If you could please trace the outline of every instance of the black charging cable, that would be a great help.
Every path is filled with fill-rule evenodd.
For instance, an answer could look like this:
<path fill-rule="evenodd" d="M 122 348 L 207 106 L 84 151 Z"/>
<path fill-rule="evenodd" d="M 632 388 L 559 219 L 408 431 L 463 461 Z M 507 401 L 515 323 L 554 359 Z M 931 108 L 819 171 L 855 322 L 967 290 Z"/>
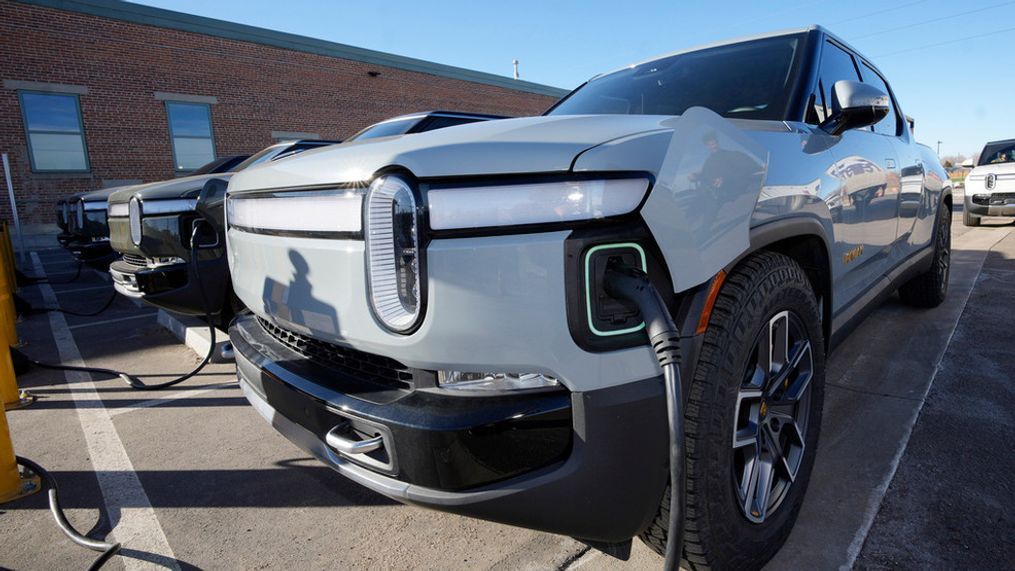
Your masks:
<path fill-rule="evenodd" d="M 97 309 L 92 311 L 82 312 L 58 307 L 54 308 L 46 307 L 38 308 L 32 307 L 29 303 L 27 310 L 27 314 L 34 314 L 52 312 L 58 312 L 73 316 L 88 317 L 99 315 L 106 310 L 113 304 L 117 297 L 117 292 L 113 290 L 107 300 Z"/>
<path fill-rule="evenodd" d="M 667 571 L 679 569 L 682 553 L 685 497 L 686 493 L 685 444 L 683 417 L 683 394 L 680 375 L 680 334 L 662 298 L 644 271 L 628 266 L 616 261 L 609 261 L 604 279 L 604 287 L 608 295 L 637 307 L 646 326 L 646 331 L 650 345 L 654 351 L 663 372 L 669 432 L 670 504 L 664 567 Z"/>
<path fill-rule="evenodd" d="M 43 486 L 47 491 L 50 510 L 58 526 L 66 536 L 78 545 L 102 553 L 87 569 L 96 570 L 100 568 L 111 558 L 118 553 L 121 547 L 120 543 L 109 543 L 90 538 L 76 530 L 68 520 L 59 502 L 57 482 L 51 474 L 34 461 L 20 456 L 16 456 L 17 463 L 40 477 Z"/>
<path fill-rule="evenodd" d="M 62 285 L 71 283 L 77 280 L 81 275 L 83 264 L 80 260 L 76 260 L 76 271 L 71 277 L 65 280 L 55 281 L 50 277 L 37 277 L 29 276 L 15 269 L 16 282 L 19 286 L 23 286 L 39 284 Z"/>
<path fill-rule="evenodd" d="M 205 317 L 208 323 L 209 337 L 209 348 L 203 359 L 195 368 L 181 376 L 161 383 L 151 384 L 144 383 L 136 376 L 123 372 L 105 368 L 50 364 L 37 361 L 11 348 L 12 356 L 16 362 L 20 360 L 37 367 L 52 370 L 77 371 L 119 377 L 133 389 L 138 390 L 163 390 L 179 384 L 195 376 L 210 362 L 216 348 L 216 328 L 212 319 L 212 313 L 205 288 L 198 269 L 197 255 L 198 250 L 196 237 L 202 225 L 208 223 L 200 219 L 194 226 L 190 242 L 190 249 L 192 269 L 205 310 Z M 106 307 L 111 304 L 116 295 L 114 290 L 114 297 L 107 303 Z M 62 311 L 68 314 L 66 310 L 50 309 L 52 311 Z"/>

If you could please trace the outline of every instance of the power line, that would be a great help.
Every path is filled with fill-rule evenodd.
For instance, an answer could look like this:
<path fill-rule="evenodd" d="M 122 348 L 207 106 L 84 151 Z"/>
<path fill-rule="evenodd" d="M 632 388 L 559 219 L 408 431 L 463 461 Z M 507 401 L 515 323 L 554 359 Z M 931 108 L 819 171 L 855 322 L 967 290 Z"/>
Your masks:
<path fill-rule="evenodd" d="M 909 52 L 956 43 L 972 39 L 976 39 L 1012 31 L 1015 31 L 1015 27 L 1011 27 L 1003 29 L 985 33 L 958 38 L 950 40 L 906 49 L 873 56 L 877 58 L 887 57 Z"/>
<path fill-rule="evenodd" d="M 872 12 L 849 18 L 837 20 L 836 25 L 854 21 L 901 9 L 925 2 L 927 0 L 917 0 L 915 1 Z"/>
<path fill-rule="evenodd" d="M 856 40 L 884 34 L 892 32 L 911 28 L 927 24 L 976 13 L 1013 4 L 1015 4 L 1015 1 L 1010 1 L 972 10 L 966 10 L 961 12 L 932 19 L 887 29 L 862 35 L 850 37 L 852 40 Z"/>

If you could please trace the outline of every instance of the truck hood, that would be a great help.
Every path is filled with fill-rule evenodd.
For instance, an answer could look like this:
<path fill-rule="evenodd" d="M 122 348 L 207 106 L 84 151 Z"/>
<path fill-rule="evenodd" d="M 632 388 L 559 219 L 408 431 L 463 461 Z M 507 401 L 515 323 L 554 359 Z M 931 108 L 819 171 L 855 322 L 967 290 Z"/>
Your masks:
<path fill-rule="evenodd" d="M 112 194 L 109 198 L 110 204 L 128 202 L 132 196 L 137 195 L 142 201 L 147 200 L 182 198 L 197 198 L 206 181 L 216 178 L 222 178 L 224 173 L 211 173 L 149 183 L 124 188 Z"/>
<path fill-rule="evenodd" d="M 256 166 L 235 174 L 230 183 L 229 192 L 273 188 L 368 181 L 378 169 L 399 165 L 421 178 L 456 176 L 562 172 L 570 169 L 576 157 L 585 150 L 617 138 L 658 129 L 668 116 L 586 115 L 582 116 L 543 116 L 474 123 L 401 137 L 353 141 L 337 146 L 308 151 L 287 159 Z"/>
<path fill-rule="evenodd" d="M 97 190 L 78 193 L 74 195 L 70 198 L 71 201 L 79 199 L 85 202 L 91 202 L 103 200 L 107 200 L 111 195 L 117 192 L 129 189 L 133 189 L 137 187 L 137 185 L 127 185 L 123 186 L 111 187 Z"/>

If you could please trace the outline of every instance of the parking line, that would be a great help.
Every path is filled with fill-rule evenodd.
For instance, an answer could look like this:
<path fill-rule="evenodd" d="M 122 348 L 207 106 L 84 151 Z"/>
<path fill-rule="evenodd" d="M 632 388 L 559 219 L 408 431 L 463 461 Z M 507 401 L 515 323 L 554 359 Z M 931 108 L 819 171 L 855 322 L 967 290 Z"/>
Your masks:
<path fill-rule="evenodd" d="M 888 490 L 901 462 L 916 424 L 920 416 L 927 397 L 941 368 L 941 363 L 949 347 L 963 313 L 981 272 L 987 256 L 984 256 L 972 285 L 966 293 L 961 310 L 949 333 L 948 338 L 935 365 L 931 378 L 927 384 L 914 413 L 907 424 L 903 437 L 900 441 L 895 454 L 891 461 L 889 470 L 885 477 L 874 490 L 874 494 L 864 512 L 863 522 L 854 537 L 847 550 L 847 561 L 839 567 L 840 571 L 847 571 L 852 570 L 868 536 Z M 997 233 L 1001 235 L 986 247 L 987 254 L 999 243 L 1007 237 L 1010 231 Z"/>
<path fill-rule="evenodd" d="M 66 289 L 55 290 L 55 294 L 59 295 L 89 291 L 102 289 L 103 290 L 108 290 L 110 286 L 107 284 L 100 285 L 86 287 Z"/>
<path fill-rule="evenodd" d="M 119 519 L 110 534 L 128 550 L 150 554 L 155 560 L 144 561 L 130 557 L 121 558 L 127 570 L 150 569 L 153 562 L 179 571 L 179 566 L 150 501 L 137 475 L 109 414 L 103 406 L 92 408 L 77 405 L 86 401 L 101 401 L 90 375 L 82 371 L 64 371 L 74 401 L 92 464 L 108 514 L 119 514 Z M 50 325 L 61 363 L 78 366 L 84 365 L 80 352 L 62 314 L 58 312 L 48 312 Z M 39 287 L 44 301 L 51 305 L 57 305 L 56 295 L 49 284 L 41 283 Z M 32 262 L 38 276 L 45 276 L 45 271 L 38 255 L 32 251 Z"/>
<path fill-rule="evenodd" d="M 72 330 L 100 325 L 103 325 L 137 319 L 153 317 L 157 315 L 157 312 L 144 313 L 146 314 L 135 315 L 118 318 L 82 323 L 67 327 Z M 54 314 L 58 312 L 50 312 Z"/>
<path fill-rule="evenodd" d="M 194 396 L 205 394 L 228 388 L 237 387 L 237 381 L 215 385 L 201 390 L 188 390 L 175 392 L 164 397 L 140 402 L 129 407 L 120 408 L 108 411 L 110 416 L 116 416 L 126 413 L 145 408 L 155 407 L 160 405 Z"/>

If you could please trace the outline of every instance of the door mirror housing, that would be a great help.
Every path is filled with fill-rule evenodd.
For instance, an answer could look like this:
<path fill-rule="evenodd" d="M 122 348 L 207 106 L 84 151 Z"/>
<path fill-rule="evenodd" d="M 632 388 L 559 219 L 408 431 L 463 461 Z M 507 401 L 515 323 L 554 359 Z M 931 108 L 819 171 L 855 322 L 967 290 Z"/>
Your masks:
<path fill-rule="evenodd" d="M 832 135 L 839 135 L 847 130 L 867 127 L 875 124 L 885 117 L 889 111 L 889 96 L 876 87 L 856 81 L 846 80 L 840 80 L 833 85 L 832 112 L 818 127 Z"/>

